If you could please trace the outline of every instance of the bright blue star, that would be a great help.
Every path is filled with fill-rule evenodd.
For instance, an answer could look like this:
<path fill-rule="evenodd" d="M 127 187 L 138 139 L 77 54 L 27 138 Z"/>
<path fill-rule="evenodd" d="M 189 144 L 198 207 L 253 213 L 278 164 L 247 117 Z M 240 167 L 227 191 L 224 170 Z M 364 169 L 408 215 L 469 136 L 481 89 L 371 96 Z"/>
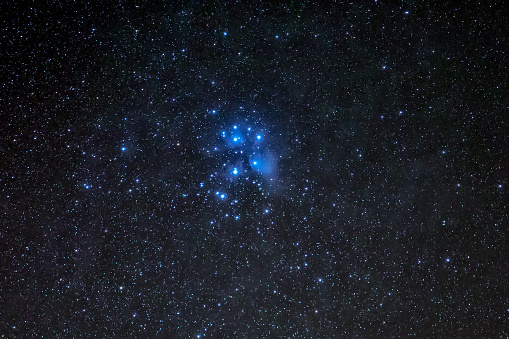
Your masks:
<path fill-rule="evenodd" d="M 233 175 L 237 175 L 238 173 L 238 169 L 236 168 L 234 168 L 232 172 Z"/>
<path fill-rule="evenodd" d="M 126 147 L 122 147 L 121 149 L 122 151 L 126 151 Z"/>
<path fill-rule="evenodd" d="M 261 135 L 257 135 L 256 138 L 257 140 L 261 140 L 262 138 L 262 136 Z"/>

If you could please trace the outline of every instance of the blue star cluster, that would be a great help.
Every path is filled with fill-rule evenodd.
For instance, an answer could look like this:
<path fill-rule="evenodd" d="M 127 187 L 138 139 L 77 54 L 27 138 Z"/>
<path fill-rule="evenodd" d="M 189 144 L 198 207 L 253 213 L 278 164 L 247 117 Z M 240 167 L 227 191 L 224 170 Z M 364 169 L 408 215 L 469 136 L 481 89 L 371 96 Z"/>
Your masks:
<path fill-rule="evenodd" d="M 507 4 L 502 1 L 466 2 L 386 1 L 340 2 L 202 1 L 34 1 L 1 1 L 0 173 L 0 338 L 408 338 L 509 338 L 508 232 L 509 216 L 508 175 L 509 66 Z"/>
<path fill-rule="evenodd" d="M 220 152 L 225 160 L 223 164 L 224 170 L 232 180 L 241 179 L 249 180 L 250 177 L 263 177 L 270 181 L 274 181 L 277 177 L 278 167 L 278 157 L 269 149 L 269 142 L 270 136 L 265 129 L 260 129 L 256 124 L 252 125 L 245 123 L 235 123 L 221 130 L 218 136 L 217 145 L 213 149 L 215 153 Z"/>

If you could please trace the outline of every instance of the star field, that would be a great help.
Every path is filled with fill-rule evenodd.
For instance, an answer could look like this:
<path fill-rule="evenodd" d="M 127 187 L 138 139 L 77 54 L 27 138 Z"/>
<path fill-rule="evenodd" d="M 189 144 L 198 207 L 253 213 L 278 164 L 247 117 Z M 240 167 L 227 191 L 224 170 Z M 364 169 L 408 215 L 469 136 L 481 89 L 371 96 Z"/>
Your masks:
<path fill-rule="evenodd" d="M 391 2 L 375 0 L 363 2 L 338 2 L 328 5 L 304 1 L 281 4 L 260 1 L 175 3 L 169 2 L 1 2 L 0 118 L 0 336 L 8 338 L 42 337 L 167 338 L 503 338 L 509 337 L 508 228 L 509 110 L 507 5 L 500 1 L 433 4 L 421 1 Z"/>

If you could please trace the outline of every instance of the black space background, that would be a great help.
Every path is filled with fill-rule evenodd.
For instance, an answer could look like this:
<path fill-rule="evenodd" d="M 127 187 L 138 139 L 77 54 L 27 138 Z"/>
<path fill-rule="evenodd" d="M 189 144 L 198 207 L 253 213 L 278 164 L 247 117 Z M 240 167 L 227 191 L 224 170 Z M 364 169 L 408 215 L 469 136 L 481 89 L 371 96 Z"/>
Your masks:
<path fill-rule="evenodd" d="M 449 2 L 406 1 L 402 2 L 367 1 L 333 3 L 248 1 L 220 3 L 191 1 L 180 4 L 165 2 L 2 1 L 0 44 L 0 333 L 3 337 L 196 338 L 504 338 L 509 337 L 508 236 L 508 97 L 509 17 L 505 1 Z M 217 135 L 237 121 L 264 130 L 267 148 L 276 160 L 270 176 L 247 169 L 238 180 L 227 174 L 240 148 L 228 149 Z M 225 192 L 227 198 L 218 200 L 217 191 Z"/>

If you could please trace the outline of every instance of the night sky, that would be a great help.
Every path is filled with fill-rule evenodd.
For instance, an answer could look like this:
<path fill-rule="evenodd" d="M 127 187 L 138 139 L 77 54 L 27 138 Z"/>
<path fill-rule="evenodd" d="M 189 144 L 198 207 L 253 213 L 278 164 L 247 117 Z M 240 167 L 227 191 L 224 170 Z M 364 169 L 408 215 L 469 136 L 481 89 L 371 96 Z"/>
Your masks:
<path fill-rule="evenodd" d="M 29 5 L 16 1 L 2 1 L 0 44 L 0 337 L 194 338 L 507 338 L 509 334 L 509 156 L 509 15 L 505 1 L 438 3 L 424 1 L 387 2 L 379 0 L 326 4 L 298 1 L 279 4 L 267 1 L 219 2 L 127 2 L 122 1 L 37 1 Z"/>

